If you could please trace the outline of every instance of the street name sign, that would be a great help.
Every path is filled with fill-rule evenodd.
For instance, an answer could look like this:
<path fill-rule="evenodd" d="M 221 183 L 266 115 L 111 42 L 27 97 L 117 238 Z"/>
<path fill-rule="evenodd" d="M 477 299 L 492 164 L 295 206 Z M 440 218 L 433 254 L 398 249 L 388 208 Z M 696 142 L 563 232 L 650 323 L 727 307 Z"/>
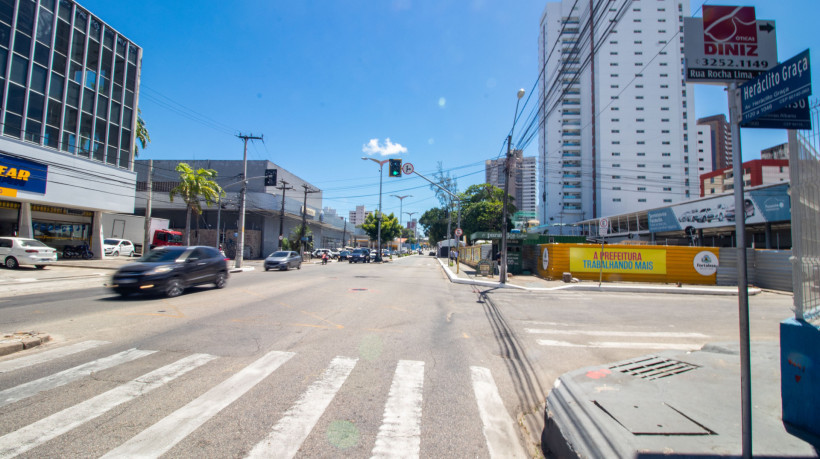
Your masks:
<path fill-rule="evenodd" d="M 764 115 L 746 123 L 742 123 L 742 128 L 792 129 L 801 130 L 811 129 L 811 120 L 808 99 L 804 98 L 796 102 L 775 112 Z"/>
<path fill-rule="evenodd" d="M 684 18 L 684 36 L 685 78 L 687 82 L 714 83 L 727 83 L 752 79 L 777 64 L 777 55 L 775 22 L 770 20 L 756 20 L 754 7 L 703 5 L 703 18 Z"/>
<path fill-rule="evenodd" d="M 805 98 L 812 93 L 811 82 L 809 49 L 806 50 L 779 65 L 762 75 L 741 85 L 739 89 L 742 106 L 742 126 L 764 115 L 775 112 Z"/>

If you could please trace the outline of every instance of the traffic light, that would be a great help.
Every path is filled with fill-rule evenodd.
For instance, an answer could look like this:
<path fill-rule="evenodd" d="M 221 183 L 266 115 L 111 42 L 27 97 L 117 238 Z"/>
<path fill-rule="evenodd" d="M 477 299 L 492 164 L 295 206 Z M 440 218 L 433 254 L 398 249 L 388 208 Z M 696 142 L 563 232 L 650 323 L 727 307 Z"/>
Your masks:
<path fill-rule="evenodd" d="M 265 172 L 265 177 L 264 186 L 276 186 L 277 178 L 277 174 L 278 170 L 276 169 L 266 169 Z"/>
<path fill-rule="evenodd" d="M 401 177 L 402 173 L 401 171 L 402 163 L 402 159 L 389 159 L 389 173 L 390 177 Z"/>

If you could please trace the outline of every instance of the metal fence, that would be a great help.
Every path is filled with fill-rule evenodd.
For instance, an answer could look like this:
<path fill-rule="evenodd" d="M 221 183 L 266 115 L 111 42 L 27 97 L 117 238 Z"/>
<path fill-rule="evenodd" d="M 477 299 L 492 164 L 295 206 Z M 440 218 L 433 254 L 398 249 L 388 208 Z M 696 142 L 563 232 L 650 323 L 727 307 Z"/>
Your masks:
<path fill-rule="evenodd" d="M 820 102 L 813 100 L 810 105 L 811 119 L 811 129 L 798 131 L 793 130 L 789 131 L 789 149 L 792 215 L 793 263 L 793 274 L 795 318 L 810 321 L 820 320 L 820 153 Z"/>

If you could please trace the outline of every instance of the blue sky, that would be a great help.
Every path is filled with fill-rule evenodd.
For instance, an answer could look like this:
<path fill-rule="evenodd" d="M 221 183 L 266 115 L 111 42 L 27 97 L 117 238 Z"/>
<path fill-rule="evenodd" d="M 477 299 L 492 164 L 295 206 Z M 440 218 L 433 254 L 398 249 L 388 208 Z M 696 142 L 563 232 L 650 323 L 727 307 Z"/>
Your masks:
<path fill-rule="evenodd" d="M 521 104 L 525 115 L 535 103 L 535 96 L 523 107 L 538 77 L 538 28 L 545 1 L 455 0 L 236 1 L 232 2 L 145 0 L 139 3 L 87 0 L 80 3 L 143 48 L 140 108 L 153 140 L 140 159 L 242 159 L 242 144 L 236 134 L 264 135 L 264 142 L 249 144 L 248 159 L 269 159 L 324 190 L 324 205 L 336 208 L 341 216 L 362 203 L 370 210 L 378 207 L 378 165 L 361 159 L 376 150 L 388 149 L 430 178 L 439 164 L 457 178 L 460 190 L 484 180 L 484 160 L 498 158 L 513 121 L 518 88 L 528 91 Z M 776 19 L 779 59 L 784 60 L 820 41 L 809 20 L 820 13 L 820 3 L 815 0 L 743 1 L 720 0 L 709 4 L 756 6 L 757 19 Z M 399 200 L 391 195 L 413 195 L 405 199 L 402 211 L 420 213 L 439 204 L 426 182 L 417 176 L 390 178 L 384 171 L 383 204 L 385 212 L 399 214 Z M 786 141 L 785 131 L 743 129 L 743 159 L 759 158 L 759 150 Z M 722 87 L 696 85 L 696 115 L 700 117 L 726 112 L 726 98 Z M 527 156 L 537 155 L 537 136 L 524 151 Z M 692 0 L 693 11 L 699 8 L 703 1 Z"/>

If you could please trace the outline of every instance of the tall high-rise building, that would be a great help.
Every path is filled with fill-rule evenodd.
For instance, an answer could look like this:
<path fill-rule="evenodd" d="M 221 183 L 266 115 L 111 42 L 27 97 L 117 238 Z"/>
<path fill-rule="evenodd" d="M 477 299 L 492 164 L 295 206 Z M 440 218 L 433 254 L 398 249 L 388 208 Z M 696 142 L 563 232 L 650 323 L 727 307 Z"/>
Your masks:
<path fill-rule="evenodd" d="M 537 200 L 537 157 L 524 157 L 522 150 L 514 150 L 512 157 L 513 168 L 511 181 L 508 190 L 509 194 L 515 198 L 514 204 L 518 211 L 531 212 L 536 212 Z M 505 158 L 485 161 L 485 182 L 503 189 L 505 180 L 504 167 Z"/>
<path fill-rule="evenodd" d="M 366 211 L 364 205 L 359 205 L 361 206 L 356 206 L 356 211 L 349 211 L 349 221 L 352 225 L 356 226 L 360 225 L 364 223 L 367 216 L 373 212 L 371 211 Z"/>
<path fill-rule="evenodd" d="M 593 2 L 594 10 L 590 15 L 590 2 L 563 1 L 547 3 L 541 19 L 539 42 L 539 61 L 543 76 L 539 82 L 540 119 L 539 138 L 539 219 L 543 224 L 572 222 L 666 205 L 698 195 L 698 176 L 692 146 L 695 136 L 693 109 L 693 90 L 683 82 L 683 17 L 689 13 L 689 0 L 674 0 Z"/>
<path fill-rule="evenodd" d="M 714 156 L 712 146 L 712 125 L 708 124 L 697 124 L 696 129 L 696 144 L 695 146 L 697 162 L 697 172 L 699 176 L 713 171 L 713 160 Z"/>
<path fill-rule="evenodd" d="M 727 168 L 732 166 L 732 144 L 731 127 L 724 114 L 720 114 L 698 119 L 697 126 L 709 126 L 711 129 L 710 138 L 712 153 L 712 158 L 711 171 Z"/>

